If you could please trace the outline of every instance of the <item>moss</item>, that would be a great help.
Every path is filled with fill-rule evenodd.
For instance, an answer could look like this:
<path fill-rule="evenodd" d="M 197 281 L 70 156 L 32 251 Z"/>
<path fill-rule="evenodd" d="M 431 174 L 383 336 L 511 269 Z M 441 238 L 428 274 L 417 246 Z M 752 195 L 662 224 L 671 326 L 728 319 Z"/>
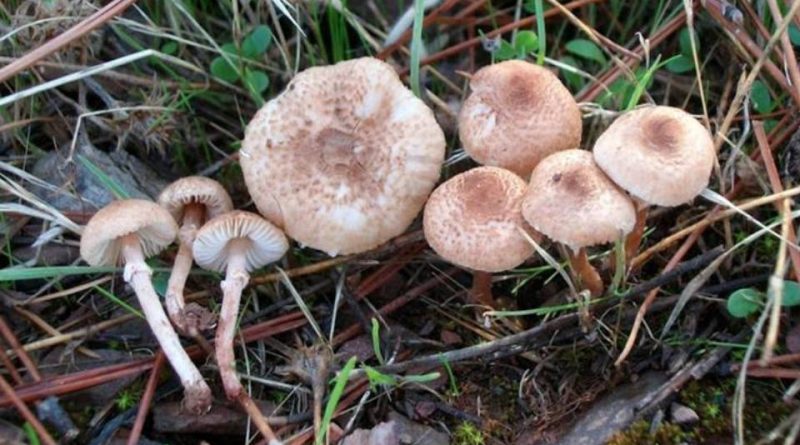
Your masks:
<path fill-rule="evenodd" d="M 473 424 L 469 422 L 463 422 L 455 429 L 453 436 L 453 445 L 484 445 L 484 439 L 480 430 Z"/>
<path fill-rule="evenodd" d="M 689 433 L 685 432 L 679 426 L 667 422 L 660 425 L 654 432 L 650 433 L 650 424 L 646 421 L 639 421 L 630 426 L 626 431 L 615 434 L 608 442 L 608 445 L 677 445 L 682 443 L 689 438 Z"/>

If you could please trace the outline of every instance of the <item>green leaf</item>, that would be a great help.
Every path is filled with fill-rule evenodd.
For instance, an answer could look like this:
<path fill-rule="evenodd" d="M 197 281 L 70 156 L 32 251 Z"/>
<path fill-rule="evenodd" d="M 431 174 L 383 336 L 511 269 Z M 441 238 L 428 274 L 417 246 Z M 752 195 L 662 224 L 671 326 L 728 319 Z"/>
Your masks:
<path fill-rule="evenodd" d="M 759 310 L 761 306 L 764 297 L 761 292 L 753 288 L 744 288 L 734 292 L 728 297 L 727 304 L 727 310 L 733 317 L 740 318 L 745 318 Z"/>
<path fill-rule="evenodd" d="M 800 46 L 800 29 L 797 25 L 791 24 L 793 25 L 790 25 L 788 30 L 791 43 L 796 46 Z"/>
<path fill-rule="evenodd" d="M 584 81 L 582 77 L 578 74 L 574 72 L 562 68 L 561 72 L 571 89 L 577 90 L 583 87 Z M 576 59 L 571 56 L 568 55 L 561 57 L 560 62 L 567 65 L 578 68 L 578 63 Z"/>
<path fill-rule="evenodd" d="M 161 52 L 168 55 L 174 55 L 177 53 L 178 47 L 177 42 L 173 41 L 172 41 L 165 43 L 161 48 Z"/>
<path fill-rule="evenodd" d="M 215 58 L 212 62 L 210 68 L 212 75 L 228 83 L 233 83 L 238 80 L 239 76 L 234 66 L 230 64 L 227 60 L 220 56 Z"/>
<path fill-rule="evenodd" d="M 566 44 L 567 51 L 580 57 L 603 64 L 607 63 L 605 57 L 601 49 L 592 41 L 584 39 L 574 39 Z"/>
<path fill-rule="evenodd" d="M 765 83 L 760 80 L 756 80 L 752 85 L 751 94 L 751 99 L 754 109 L 759 113 L 763 114 L 771 112 L 775 108 L 775 104 Z"/>
<path fill-rule="evenodd" d="M 427 374 L 415 375 L 409 375 L 401 377 L 402 381 L 405 383 L 427 383 L 436 380 L 442 375 L 438 372 L 432 372 Z"/>
<path fill-rule="evenodd" d="M 263 71 L 259 71 L 255 70 L 245 69 L 245 76 L 244 81 L 247 85 L 248 89 L 258 94 L 262 93 L 266 90 L 269 85 L 269 79 L 267 75 Z"/>
<path fill-rule="evenodd" d="M 244 57 L 252 59 L 266 52 L 272 41 L 272 34 L 269 27 L 265 25 L 259 25 L 246 37 L 242 43 L 242 54 Z"/>
<path fill-rule="evenodd" d="M 679 74 L 684 73 L 690 71 L 694 69 L 694 64 L 691 56 L 681 54 L 671 59 L 666 65 L 666 69 L 674 73 Z"/>
<path fill-rule="evenodd" d="M 8 268 L 0 269 L 0 282 L 39 279 L 46 279 L 70 275 L 84 275 L 104 273 L 113 273 L 119 271 L 119 268 L 114 267 L 66 266 L 51 266 L 49 267 L 17 268 Z"/>
<path fill-rule="evenodd" d="M 96 177 L 99 182 L 114 195 L 115 199 L 126 199 L 130 197 L 129 193 L 117 184 L 117 182 L 113 180 L 103 171 L 91 161 L 83 155 L 78 154 L 77 157 L 80 162 L 92 175 Z"/>
<path fill-rule="evenodd" d="M 691 37 L 688 29 L 684 28 L 679 34 L 679 44 L 681 53 L 691 59 L 692 58 L 691 41 Z M 699 50 L 699 43 L 698 45 L 698 52 Z"/>
<path fill-rule="evenodd" d="M 782 307 L 792 307 L 800 305 L 800 284 L 795 281 L 784 281 L 784 285 L 782 301 Z"/>
<path fill-rule="evenodd" d="M 334 386 L 327 401 L 321 425 L 321 432 L 316 435 L 315 445 L 322 445 L 326 443 L 325 438 L 328 432 L 332 419 L 350 376 L 356 364 L 357 359 L 354 355 L 347 362 L 340 372 L 336 375 Z"/>
<path fill-rule="evenodd" d="M 515 40 L 514 46 L 518 55 L 523 58 L 528 54 L 534 51 L 538 48 L 538 36 L 531 31 L 525 30 L 518 33 Z"/>
<path fill-rule="evenodd" d="M 501 61 L 515 59 L 517 55 L 516 49 L 507 41 L 503 39 L 500 43 L 500 47 L 495 51 L 494 56 L 496 60 Z"/>
<path fill-rule="evenodd" d="M 369 381 L 371 387 L 380 386 L 380 385 L 389 386 L 395 386 L 397 383 L 397 379 L 393 376 L 382 373 L 376 369 L 369 366 L 365 366 L 364 369 Z"/>
<path fill-rule="evenodd" d="M 167 290 L 170 273 L 158 272 L 154 272 L 152 275 L 152 282 L 154 289 L 158 295 L 162 298 L 166 296 L 166 290 Z"/>
<path fill-rule="evenodd" d="M 376 357 L 379 363 L 384 364 L 384 359 L 381 351 L 380 332 L 380 325 L 376 318 L 371 318 L 371 334 L 373 350 Z"/>

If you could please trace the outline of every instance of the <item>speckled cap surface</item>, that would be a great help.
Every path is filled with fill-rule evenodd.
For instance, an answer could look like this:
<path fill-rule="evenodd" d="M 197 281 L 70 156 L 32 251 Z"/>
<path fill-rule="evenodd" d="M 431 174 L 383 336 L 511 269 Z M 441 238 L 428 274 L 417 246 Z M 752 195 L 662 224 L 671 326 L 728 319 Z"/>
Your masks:
<path fill-rule="evenodd" d="M 445 149 L 444 136 L 430 109 L 404 86 L 391 66 L 374 58 L 361 58 L 323 67 L 310 68 L 296 75 L 284 92 L 262 107 L 248 125 L 239 155 L 247 187 L 259 211 L 301 244 L 324 251 L 331 255 L 357 253 L 371 249 L 404 232 L 420 211 L 439 177 Z"/>
<path fill-rule="evenodd" d="M 526 221 L 537 230 L 554 241 L 565 244 L 575 251 L 583 247 L 614 241 L 631 231 L 635 223 L 636 213 L 632 200 L 617 185 L 612 182 L 594 162 L 592 153 L 582 150 L 566 150 L 552 155 L 544 159 L 532 173 L 522 205 L 522 213 Z"/>
<path fill-rule="evenodd" d="M 459 136 L 466 152 L 480 164 L 505 168 L 527 178 L 535 166 L 548 155 L 561 150 L 578 148 L 581 140 L 582 124 L 580 111 L 572 95 L 556 76 L 546 69 L 527 62 L 515 60 L 502 62 L 482 68 L 473 75 L 470 81 L 471 93 L 465 102 L 459 114 Z"/>
<path fill-rule="evenodd" d="M 715 152 L 710 132 L 691 115 L 680 109 L 664 106 L 656 106 L 638 109 L 624 114 L 615 120 L 607 130 L 600 135 L 593 149 L 595 160 L 611 179 L 634 196 L 649 204 L 664 206 L 677 206 L 691 200 L 707 187 L 715 159 Z"/>
<path fill-rule="evenodd" d="M 519 176 L 507 170 L 495 167 L 479 167 L 454 176 L 439 186 L 432 194 L 426 205 L 423 219 L 424 233 L 429 245 L 443 258 L 457 265 L 478 271 L 497 272 L 515 268 L 532 255 L 534 249 L 519 231 L 520 228 L 531 233 L 521 216 L 521 201 L 524 195 L 526 183 Z M 538 234 L 532 234 L 533 239 L 538 239 Z"/>

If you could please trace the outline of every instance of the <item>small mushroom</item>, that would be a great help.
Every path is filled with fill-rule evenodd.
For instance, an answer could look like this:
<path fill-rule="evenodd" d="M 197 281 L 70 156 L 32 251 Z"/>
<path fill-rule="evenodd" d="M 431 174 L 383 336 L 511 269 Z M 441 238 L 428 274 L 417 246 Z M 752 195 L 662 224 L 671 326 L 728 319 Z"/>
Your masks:
<path fill-rule="evenodd" d="M 225 273 L 225 279 L 220 283 L 223 294 L 223 298 L 215 340 L 216 358 L 226 395 L 231 399 L 236 399 L 242 391 L 242 386 L 236 373 L 233 342 L 242 291 L 249 282 L 249 272 L 281 258 L 288 249 L 288 242 L 283 232 L 261 217 L 253 213 L 241 211 L 232 211 L 209 220 L 197 233 L 193 246 L 193 253 L 196 261 L 202 268 Z"/>
<path fill-rule="evenodd" d="M 596 297 L 603 293 L 603 282 L 596 270 L 589 263 L 585 247 L 611 242 L 619 239 L 632 230 L 636 218 L 634 206 L 630 198 L 604 174 L 594 161 L 591 152 L 574 149 L 556 153 L 543 160 L 533 172 L 522 205 L 522 215 L 535 229 L 554 241 L 565 244 L 570 250 L 569 256 L 573 269 L 583 285 Z"/>
<path fill-rule="evenodd" d="M 434 190 L 425 208 L 423 222 L 425 237 L 431 247 L 443 258 L 455 264 L 474 270 L 472 298 L 483 305 L 493 306 L 490 287 L 490 273 L 512 269 L 523 263 L 533 252 L 533 247 L 518 230 L 527 227 L 521 215 L 520 206 L 527 185 L 519 176 L 505 169 L 494 167 L 478 167 L 452 177 Z"/>
<path fill-rule="evenodd" d="M 479 164 L 507 168 L 526 179 L 538 163 L 548 155 L 561 150 L 576 148 L 580 145 L 582 128 L 581 113 L 572 95 L 556 76 L 546 69 L 524 61 L 514 60 L 490 65 L 479 70 L 471 77 L 470 84 L 471 93 L 464 103 L 459 114 L 459 136 L 466 152 Z"/>
<path fill-rule="evenodd" d="M 373 58 L 360 58 L 328 66 L 310 68 L 296 75 L 285 91 L 262 107 L 248 125 L 240 153 L 240 161 L 247 187 L 260 213 L 300 243 L 332 255 L 356 253 L 371 249 L 404 232 L 417 216 L 438 179 L 444 156 L 445 138 L 431 110 L 405 87 L 392 66 Z"/>
<path fill-rule="evenodd" d="M 708 130 L 689 114 L 682 110 L 666 106 L 654 106 L 635 110 L 624 114 L 614 121 L 598 139 L 593 150 L 595 161 L 613 181 L 637 199 L 638 210 L 636 227 L 626 242 L 626 252 L 628 259 L 637 251 L 644 231 L 648 205 L 676 206 L 691 200 L 707 187 L 716 156 L 712 139 Z"/>
<path fill-rule="evenodd" d="M 193 413 L 200 414 L 208 411 L 212 398 L 210 389 L 182 346 L 178 337 L 167 317 L 151 282 L 151 269 L 145 262 L 145 258 L 156 255 L 176 239 L 177 227 L 173 218 L 165 209 L 150 201 L 131 199 L 113 202 L 99 211 L 90 219 L 81 237 L 80 248 L 81 257 L 91 266 L 116 265 L 121 258 L 124 263 L 124 280 L 133 288 L 148 323 L 163 351 L 184 386 L 184 408 Z"/>
<path fill-rule="evenodd" d="M 179 247 L 168 283 L 165 301 L 168 315 L 180 333 L 194 337 L 204 330 L 209 328 L 213 318 L 207 309 L 195 303 L 185 304 L 184 295 L 184 287 L 193 263 L 192 247 L 197 231 L 205 221 L 232 210 L 233 205 L 230 197 L 223 187 L 215 180 L 199 176 L 191 176 L 177 180 L 165 188 L 159 196 L 158 201 L 161 206 L 166 208 L 180 226 L 179 235 Z"/>

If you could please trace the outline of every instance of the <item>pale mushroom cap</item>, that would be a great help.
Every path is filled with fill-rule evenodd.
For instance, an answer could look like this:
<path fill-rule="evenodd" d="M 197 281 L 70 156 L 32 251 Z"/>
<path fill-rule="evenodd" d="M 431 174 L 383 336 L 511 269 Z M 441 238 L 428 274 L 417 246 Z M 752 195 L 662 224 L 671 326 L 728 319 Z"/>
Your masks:
<path fill-rule="evenodd" d="M 280 259 L 288 249 L 288 240 L 281 230 L 257 214 L 236 210 L 216 217 L 207 222 L 197 233 L 192 249 L 195 261 L 203 268 L 221 272 L 225 270 L 228 262 L 228 246 L 230 241 L 239 238 L 247 238 L 250 242 L 246 257 L 248 272 Z"/>
<path fill-rule="evenodd" d="M 361 252 L 375 247 L 404 232 L 418 214 L 439 177 L 444 155 L 445 138 L 430 109 L 403 86 L 393 68 L 387 64 L 372 58 L 361 58 L 323 67 L 314 67 L 297 74 L 283 93 L 262 107 L 248 125 L 240 154 L 240 160 L 248 190 L 260 212 L 301 244 L 325 251 L 331 255 Z"/>
<path fill-rule="evenodd" d="M 515 268 L 533 254 L 533 247 L 518 230 L 527 228 L 520 213 L 520 204 L 524 194 L 526 184 L 519 176 L 507 170 L 494 167 L 479 167 L 454 176 L 440 185 L 431 195 L 426 205 L 423 219 L 424 233 L 429 245 L 443 258 L 457 265 L 479 271 L 498 272 Z"/>
<path fill-rule="evenodd" d="M 137 199 L 129 199 L 112 202 L 100 210 L 90 219 L 85 228 L 80 241 L 80 255 L 89 264 L 93 266 L 111 266 L 116 265 L 119 259 L 121 247 L 119 240 L 124 236 L 135 233 L 138 237 L 141 248 L 145 257 L 156 255 L 175 240 L 178 228 L 172 216 L 163 208 L 154 202 Z"/>
<path fill-rule="evenodd" d="M 578 106 L 571 94 L 555 75 L 546 69 L 527 62 L 514 60 L 498 63 L 481 69 L 473 75 L 470 81 L 471 94 L 466 100 L 459 114 L 459 136 L 466 152 L 480 164 L 506 168 L 526 178 L 537 164 L 548 155 L 561 150 L 576 148 L 580 145 L 582 128 L 581 115 Z"/>
<path fill-rule="evenodd" d="M 707 187 L 715 159 L 715 152 L 711 136 L 707 129 L 689 114 L 680 109 L 664 106 L 656 106 L 634 110 L 619 117 L 598 139 L 593 149 L 595 160 L 611 179 L 634 196 L 649 204 L 664 206 L 676 206 L 691 200 Z"/>
<path fill-rule="evenodd" d="M 192 203 L 204 205 L 206 209 L 206 218 L 210 219 L 233 210 L 233 203 L 227 191 L 216 180 L 200 176 L 192 176 L 179 179 L 167 186 L 158 197 L 159 204 L 167 209 L 178 222 L 182 219 L 185 206 Z"/>
<path fill-rule="evenodd" d="M 632 230 L 636 219 L 635 208 L 631 199 L 603 173 L 594 161 L 591 153 L 583 150 L 567 150 L 552 155 L 542 161 L 532 173 L 526 193 L 522 203 L 522 213 L 526 221 L 538 231 L 553 240 L 568 245 L 574 252 L 583 247 L 614 241 Z"/>

